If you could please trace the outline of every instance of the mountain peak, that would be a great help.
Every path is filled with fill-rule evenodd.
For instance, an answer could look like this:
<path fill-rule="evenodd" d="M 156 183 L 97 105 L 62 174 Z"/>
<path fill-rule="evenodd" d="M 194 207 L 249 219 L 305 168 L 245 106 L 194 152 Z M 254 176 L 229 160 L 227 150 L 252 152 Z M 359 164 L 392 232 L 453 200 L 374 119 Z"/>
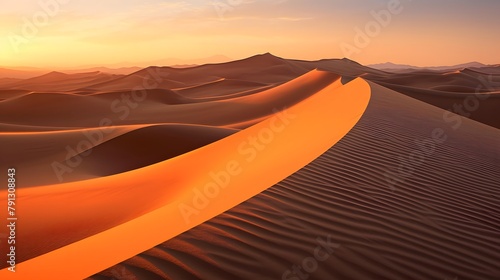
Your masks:
<path fill-rule="evenodd" d="M 353 63 L 357 65 L 361 65 L 361 64 L 355 61 L 345 57 L 341 59 L 342 61 L 350 63 Z"/>
<path fill-rule="evenodd" d="M 272 54 L 273 53 L 267 52 L 265 53 L 256 55 L 253 57 L 260 57 L 265 58 L 276 59 L 281 59 L 279 60 L 283 59 L 279 57 Z"/>

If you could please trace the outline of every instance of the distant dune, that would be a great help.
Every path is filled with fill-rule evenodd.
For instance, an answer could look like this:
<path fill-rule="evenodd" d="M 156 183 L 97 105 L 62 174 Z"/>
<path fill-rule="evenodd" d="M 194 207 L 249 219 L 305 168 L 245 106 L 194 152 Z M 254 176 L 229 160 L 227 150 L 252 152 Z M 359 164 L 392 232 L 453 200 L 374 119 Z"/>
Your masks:
<path fill-rule="evenodd" d="M 447 71 L 473 67 L 478 68 L 488 67 L 489 66 L 479 62 L 473 62 L 456 65 L 450 66 L 437 66 L 421 67 L 404 64 L 398 64 L 387 62 L 388 63 L 373 64 L 367 66 L 369 67 L 381 70 L 426 70 L 443 71 Z"/>
<path fill-rule="evenodd" d="M 500 122 L 497 112 L 500 107 L 500 74 L 498 66 L 469 65 L 451 70 L 430 70 L 388 71 L 371 68 L 347 59 L 330 59 L 310 61 L 283 59 L 267 53 L 236 61 L 182 68 L 153 66 L 123 74 L 106 72 L 102 67 L 79 73 L 49 72 L 35 77 L 0 79 L 0 167 L 5 170 L 14 166 L 18 172 L 19 217 L 23 222 L 17 254 L 20 275 L 33 279 L 53 279 L 49 274 L 67 278 L 112 279 L 300 279 L 293 267 L 316 258 L 316 267 L 301 271 L 311 279 L 496 279 L 500 277 L 498 262 L 500 258 L 500 143 Z M 241 174 L 229 178 L 228 185 L 188 222 L 179 210 L 179 201 L 192 201 L 198 187 L 208 185 L 215 172 L 231 169 L 227 163 L 235 160 L 241 164 Z M 6 254 L 0 254 L 0 279 L 7 273 Z M 320 260 L 314 255 L 319 243 L 327 254 Z M 7 190 L 1 189 L 0 204 L 6 205 Z"/>
<path fill-rule="evenodd" d="M 149 67 L 127 75 L 115 75 L 104 72 L 91 72 L 67 75 L 57 72 L 26 80 L 0 80 L 0 90 L 22 89 L 37 92 L 67 92 L 77 94 L 86 94 L 129 91 L 135 87 L 144 87 L 144 78 L 157 89 L 167 89 L 179 93 L 183 96 L 193 98 L 203 97 L 215 100 L 222 95 L 226 98 L 252 94 L 284 83 L 315 69 L 325 70 L 342 76 L 344 82 L 359 76 L 409 96 L 446 110 L 453 110 L 454 106 L 459 106 L 467 97 L 475 98 L 476 93 L 491 93 L 486 100 L 480 99 L 478 108 L 472 112 L 463 112 L 464 116 L 500 129 L 500 120 L 494 116 L 500 103 L 500 95 L 496 94 L 500 91 L 500 69 L 498 65 L 488 66 L 478 63 L 470 63 L 448 67 L 438 67 L 427 69 L 411 69 L 394 73 L 371 68 L 347 59 L 327 59 L 316 61 L 286 60 L 267 53 L 245 59 L 225 63 L 204 65 L 184 68 L 162 67 Z M 3 93 L 4 99 L 10 97 Z"/>

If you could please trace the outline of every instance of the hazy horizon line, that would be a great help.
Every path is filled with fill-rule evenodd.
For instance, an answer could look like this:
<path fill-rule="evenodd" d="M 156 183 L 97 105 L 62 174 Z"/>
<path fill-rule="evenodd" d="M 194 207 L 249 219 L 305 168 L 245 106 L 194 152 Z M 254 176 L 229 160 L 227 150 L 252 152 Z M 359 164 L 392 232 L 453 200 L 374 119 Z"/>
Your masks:
<path fill-rule="evenodd" d="M 500 65 L 500 62 L 491 64 L 482 62 L 478 60 L 466 61 L 454 64 L 417 65 L 403 62 L 385 61 L 374 63 L 362 63 L 356 60 L 344 57 L 331 57 L 316 59 L 294 58 L 288 58 L 273 54 L 271 52 L 267 52 L 239 58 L 231 58 L 222 54 L 216 54 L 208 57 L 187 59 L 174 57 L 158 59 L 154 61 L 134 62 L 127 62 L 127 61 L 115 63 L 94 64 L 74 66 L 61 66 L 49 67 L 20 65 L 0 65 L 0 68 L 7 70 L 26 71 L 59 71 L 68 70 L 72 71 L 77 70 L 83 70 L 91 68 L 107 68 L 111 69 L 134 68 L 145 68 L 155 66 L 164 67 L 187 66 L 200 66 L 208 64 L 218 64 L 242 60 L 261 55 L 271 54 L 276 57 L 287 60 L 313 61 L 328 60 L 337 60 L 348 59 L 364 66 L 390 64 L 420 68 L 452 67 L 472 63 L 478 63 L 487 66 L 496 66 Z M 174 62 L 166 62 L 170 60 Z M 166 63 L 159 63 L 163 61 Z"/>

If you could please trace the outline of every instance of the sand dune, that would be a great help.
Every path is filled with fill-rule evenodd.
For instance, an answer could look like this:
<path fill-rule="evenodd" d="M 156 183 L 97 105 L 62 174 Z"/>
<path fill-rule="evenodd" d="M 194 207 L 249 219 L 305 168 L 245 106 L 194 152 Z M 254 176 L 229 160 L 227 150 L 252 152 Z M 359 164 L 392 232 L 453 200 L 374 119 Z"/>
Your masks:
<path fill-rule="evenodd" d="M 148 73 L 149 69 L 145 70 L 141 70 L 135 73 L 113 80 L 86 86 L 81 88 L 87 90 L 111 91 L 128 90 L 133 88 L 137 86 L 142 86 L 145 80 L 150 81 L 146 84 L 154 84 L 154 88 L 167 89 L 186 86 L 186 84 L 182 82 L 172 80 L 166 78 L 167 75 L 161 77 L 153 77 Z M 159 81 L 155 82 L 155 78 Z M 141 72 L 146 72 L 144 74 Z"/>
<path fill-rule="evenodd" d="M 500 213 L 498 208 L 500 177 L 497 171 L 500 164 L 499 130 L 465 119 L 459 130 L 454 130 L 442 120 L 442 110 L 372 84 L 372 98 L 366 112 L 360 121 L 348 135 L 321 157 L 272 188 L 215 218 L 183 234 L 96 275 L 90 279 L 132 278 L 147 279 L 291 279 L 283 276 L 294 264 L 301 265 L 306 257 L 310 257 L 318 244 L 317 239 L 331 237 L 331 241 L 339 245 L 327 260 L 320 263 L 309 279 L 497 279 L 500 275 L 498 261 L 500 257 Z M 411 168 L 412 173 L 391 187 L 383 173 L 389 170 L 396 172 L 401 163 L 400 157 L 406 158 L 420 147 L 414 142 L 429 139 L 434 128 L 442 128 L 448 137 L 446 142 L 436 145 L 434 153 L 424 157 L 424 162 Z"/>
<path fill-rule="evenodd" d="M 167 89 L 193 87 L 215 82 L 224 79 L 238 80 L 248 83 L 253 83 L 259 86 L 263 84 L 267 85 L 285 82 L 304 74 L 316 68 L 310 66 L 306 68 L 295 65 L 286 60 L 274 56 L 270 54 L 264 54 L 241 60 L 232 62 L 217 64 L 211 64 L 186 68 L 158 67 L 149 67 L 116 80 L 90 86 L 88 88 L 100 90 L 116 90 L 129 89 L 134 86 L 142 84 L 145 79 L 150 79 L 158 82 L 157 87 Z"/>
<path fill-rule="evenodd" d="M 500 128 L 500 119 L 495 117 L 497 109 L 500 105 L 500 95 L 495 93 L 481 93 L 484 95 L 479 95 L 468 91 L 464 92 L 463 87 L 460 87 L 460 91 L 451 92 L 447 91 L 445 92 L 438 90 L 441 86 L 437 86 L 438 88 L 427 89 L 423 88 L 411 87 L 394 84 L 387 84 L 383 82 L 378 82 L 379 84 L 403 93 L 408 96 L 425 102 L 449 111 L 461 114 L 472 119 L 497 128 Z M 456 90 L 456 86 L 443 86 L 448 90 L 452 89 Z M 465 106 L 472 106 L 473 110 L 467 110 Z M 471 104 L 464 104 L 469 97 Z"/>
<path fill-rule="evenodd" d="M 91 155 L 76 154 L 75 158 L 81 157 L 85 157 L 78 169 L 80 172 L 90 174 L 94 177 L 106 176 L 121 173 L 154 164 L 183 154 L 224 138 L 239 131 L 234 129 L 214 127 L 189 125 L 157 125 L 137 129 L 126 133 L 93 147 Z M 74 158 L 70 158 L 69 161 L 74 160 Z"/>
<path fill-rule="evenodd" d="M 465 68 L 454 71 L 410 70 L 396 73 L 373 69 L 347 59 L 327 59 L 316 61 L 289 60 L 280 58 L 268 53 L 236 61 L 225 63 L 204 65 L 180 69 L 169 67 L 149 67 L 125 76 L 107 74 L 96 72 L 73 74 L 66 74 L 54 72 L 40 77 L 17 82 L 15 87 L 9 84 L 10 89 L 19 88 L 33 91 L 50 92 L 56 90 L 71 90 L 74 94 L 87 95 L 98 93 L 131 91 L 134 87 L 145 87 L 151 89 L 173 90 L 186 98 L 203 98 L 214 101 L 251 94 L 280 85 L 315 69 L 332 72 L 342 76 L 345 83 L 356 77 L 361 77 L 435 106 L 448 110 L 453 108 L 457 102 L 464 103 L 457 99 L 474 98 L 476 93 L 488 93 L 489 99 L 479 101 L 479 109 L 463 114 L 470 118 L 500 128 L 500 123 L 493 117 L 500 98 L 498 94 L 489 94 L 500 92 L 500 79 L 498 75 L 498 65 L 479 68 Z M 94 80 L 93 75 L 102 77 Z M 155 122 L 169 122 L 155 119 Z M 444 98 L 434 98 L 441 94 Z M 51 81 L 50 87 L 48 87 L 47 80 Z M 39 80 L 45 81 L 40 85 Z"/>
<path fill-rule="evenodd" d="M 236 132 L 234 129 L 188 125 L 164 124 L 165 125 L 126 126 L 89 129 L 82 129 L 67 131 L 19 133 L 10 133 L 0 134 L 2 145 L 11 148 L 3 152 L 4 157 L 0 158 L 0 166 L 13 165 L 20 169 L 28 172 L 32 175 L 18 183 L 19 188 L 75 181 L 120 173 L 152 164 L 171 158 L 221 139 Z M 70 168 L 67 172 L 65 168 Z"/>
<path fill-rule="evenodd" d="M 17 279 L 145 279 L 500 279 L 500 214 L 499 210 L 500 124 L 497 114 L 500 103 L 500 79 L 498 67 L 465 68 L 454 71 L 413 70 L 392 72 L 373 69 L 347 59 L 308 61 L 283 59 L 267 53 L 232 62 L 180 68 L 153 66 L 122 76 L 96 71 L 70 74 L 55 72 L 27 79 L 0 79 L 0 169 L 15 167 L 18 171 L 17 189 L 20 220 Z M 180 204 L 199 205 L 205 200 L 195 191 L 216 184 L 220 191 L 189 215 L 179 210 Z M 316 257 L 317 267 L 300 276 L 287 271 Z M 0 255 L 0 278 L 7 274 L 5 253 Z M 222 181 L 220 174 L 242 169 L 240 173 Z M 318 244 L 323 244 L 323 257 L 320 262 L 315 254 Z M 5 205 L 6 191 L 1 189 L 0 204 Z"/>
<path fill-rule="evenodd" d="M 119 75 L 113 75 L 100 72 L 94 72 L 71 74 L 67 74 L 59 72 L 50 72 L 50 73 L 43 75 L 16 82 L 17 83 L 8 84 L 8 87 L 14 89 L 25 89 L 35 91 L 45 91 L 49 90 L 54 91 L 68 91 L 84 87 L 89 84 L 94 84 L 116 79 Z"/>
<path fill-rule="evenodd" d="M 11 163 L 27 169 L 42 177 L 22 182 L 20 186 L 30 186 L 29 181 L 47 183 L 46 178 L 55 178 L 53 172 L 49 172 L 54 161 L 63 162 L 68 153 L 68 149 L 76 150 L 81 142 L 95 142 L 94 139 L 104 142 L 128 132 L 150 126 L 155 117 L 158 125 L 165 124 L 169 127 L 176 123 L 191 124 L 196 127 L 198 121 L 208 125 L 227 125 L 245 128 L 270 115 L 273 110 L 291 106 L 305 99 L 338 79 L 335 74 L 317 71 L 313 71 L 281 86 L 256 93 L 214 102 L 209 99 L 206 103 L 202 98 L 192 100 L 168 90 L 150 90 L 146 99 L 138 110 L 137 114 L 123 120 L 120 119 L 121 113 L 114 116 L 109 104 L 127 92 L 116 92 L 98 93 L 86 96 L 58 93 L 29 93 L 0 103 L 2 120 L 8 122 L 3 125 L 0 140 L 4 146 L 14 146 L 7 152 L 4 164 Z M 221 111 L 232 112 L 232 118 L 227 118 Z M 109 120 L 106 126 L 98 126 L 104 118 Z M 180 102 L 196 102 L 196 104 L 180 104 L 169 106 Z M 15 154 L 20 154 L 15 161 L 11 160 Z M 123 148 L 122 152 L 127 153 L 129 148 Z M 139 156 L 130 161 L 141 160 Z M 199 140 L 205 139 L 202 132 Z M 131 139 L 130 146 L 136 141 Z M 22 153 L 29 149 L 31 153 Z M 167 149 L 176 150 L 175 146 Z M 214 128 L 223 131 L 225 128 Z M 212 141 L 219 139 L 217 135 Z M 27 133 L 12 133 L 21 131 Z M 87 124 L 89 128 L 82 128 Z M 198 115 L 203 112 L 202 118 Z"/>
<path fill-rule="evenodd" d="M 500 119 L 495 117 L 497 109 L 500 105 L 500 76 L 491 71 L 489 66 L 480 71 L 476 70 L 466 69 L 450 73 L 445 72 L 443 73 L 431 71 L 414 71 L 406 73 L 392 73 L 380 75 L 368 74 L 362 77 L 378 84 L 419 100 L 466 117 L 500 129 Z"/>
<path fill-rule="evenodd" d="M 52 126 L 74 128 L 93 128 L 98 126 L 103 119 L 108 119 L 115 125 L 170 123 L 178 123 L 217 126 L 229 126 L 237 128 L 247 127 L 268 116 L 272 110 L 294 105 L 312 95 L 318 90 L 338 79 L 338 75 L 319 71 L 312 71 L 296 79 L 277 87 L 243 96 L 216 101 L 209 99 L 205 102 L 199 99 L 191 99 L 192 104 L 181 104 L 173 106 L 165 106 L 165 103 L 175 103 L 188 102 L 189 98 L 179 96 L 169 90 L 146 90 L 142 101 L 134 100 L 132 91 L 125 96 L 129 99 L 125 101 L 121 93 L 105 93 L 90 95 L 82 95 L 58 93 L 36 93 L 6 100 L 0 103 L 0 119 L 5 123 L 21 125 Z M 233 116 L 228 119 L 227 114 Z"/>
<path fill-rule="evenodd" d="M 16 98 L 31 93 L 31 91 L 27 90 L 5 89 L 7 90 L 0 90 L 0 101 L 7 100 L 7 99 Z"/>
<path fill-rule="evenodd" d="M 147 96 L 145 100 L 151 102 L 172 105 L 188 103 L 196 103 L 196 101 L 192 99 L 168 89 L 148 89 L 146 92 Z M 91 93 L 91 94 L 87 93 L 86 95 L 96 97 L 103 99 L 110 100 L 108 101 L 120 100 L 126 95 L 130 96 L 132 91 L 128 91 L 103 91 Z"/>
<path fill-rule="evenodd" d="M 249 91 L 253 90 L 256 92 L 266 89 L 271 86 L 262 83 L 234 80 L 222 78 L 222 79 L 206 83 L 183 88 L 179 88 L 173 89 L 177 92 L 185 96 L 192 98 L 199 98 L 222 99 L 230 97 L 240 96 L 248 94 Z"/>
<path fill-rule="evenodd" d="M 0 166 L 17 166 L 34 175 L 19 182 L 17 187 L 26 187 L 94 178 L 99 176 L 115 174 L 161 161 L 218 140 L 232 133 L 237 129 L 246 128 L 272 115 L 273 110 L 280 110 L 301 102 L 332 83 L 339 85 L 338 76 L 329 72 L 313 71 L 294 80 L 271 89 L 236 97 L 215 101 L 209 98 L 190 99 L 168 90 L 149 90 L 146 98 L 137 108 L 125 107 L 122 103 L 118 108 L 130 110 L 114 112 L 111 104 L 127 92 L 114 92 L 98 93 L 84 96 L 60 93 L 31 93 L 0 102 L 0 117 L 5 123 L 0 125 L 0 144 L 5 147 L 11 147 L 0 161 Z M 101 167 L 126 156 L 131 157 L 117 166 Z M 191 125 L 194 131 L 174 129 L 176 124 Z M 145 154 L 140 153 L 145 149 L 139 147 L 130 149 L 142 142 L 150 150 Z M 87 150 L 92 148 L 90 156 L 79 156 Z M 158 131 L 151 125 L 164 126 Z M 126 112 L 130 114 L 127 118 L 122 118 Z"/>
<path fill-rule="evenodd" d="M 315 158 L 340 139 L 360 118 L 369 100 L 369 88 L 365 81 L 357 80 L 343 87 L 335 81 L 320 89 L 314 96 L 290 108 L 288 113 L 278 112 L 276 116 L 267 119 L 249 128 L 202 148 L 167 161 L 118 175 L 66 184 L 44 186 L 19 190 L 19 203 L 26 206 L 19 215 L 26 224 L 26 230 L 19 234 L 19 240 L 25 245 L 19 251 L 19 258 L 26 261 L 24 265 L 24 277 L 54 270 L 50 268 L 55 260 L 63 256 L 67 259 L 78 252 L 78 259 L 92 258 L 93 251 L 104 246 L 110 248 L 107 254 L 101 255 L 102 261 L 82 268 L 74 261 L 68 262 L 68 266 L 58 269 L 57 275 L 84 275 L 90 271 L 111 263 L 122 257 L 114 251 L 122 246 L 122 242 L 116 242 L 132 229 L 137 232 L 149 232 L 147 238 L 126 249 L 133 252 L 142 247 L 147 246 L 176 235 L 193 225 L 198 224 L 236 205 L 284 178 Z M 186 217 L 179 212 L 177 201 L 190 201 L 193 187 L 201 186 L 210 178 L 209 173 L 214 170 L 223 170 L 231 161 L 239 161 L 240 168 L 244 170 L 244 175 L 231 177 L 232 188 L 213 199 L 214 203 L 201 214 L 191 218 L 191 223 L 182 222 Z M 268 142 L 266 151 L 253 160 L 245 162 L 246 152 L 238 153 L 239 147 L 255 135 L 260 136 L 263 130 L 277 129 L 277 120 L 287 127 L 275 132 L 273 142 Z M 308 142 L 308 138 L 300 135 L 306 130 L 312 135 L 323 135 L 313 148 L 291 154 Z M 175 226 L 169 225 L 168 233 L 157 228 L 159 218 L 164 219 L 166 213 Z M 325 133 L 321 126 L 310 126 L 311 122 L 324 120 L 337 128 Z M 251 179 L 267 170 L 279 166 L 280 170 L 266 176 L 257 183 Z M 327 101 L 338 103 L 338 110 L 330 110 Z M 298 119 L 293 123 L 284 118 L 281 114 L 288 114 Z M 64 215 L 59 214 L 63 201 L 66 205 Z M 35 223 L 44 216 L 44 224 Z M 200 159 L 211 158 L 211 161 L 200 161 Z M 312 74 L 321 76 L 319 71 Z M 107 215 L 99 215 L 103 210 Z M 63 224 L 61 220 L 70 219 Z"/>
<path fill-rule="evenodd" d="M 17 82 L 22 81 L 22 79 L 12 78 L 0 78 L 0 87 L 5 87 L 9 85 Z"/>

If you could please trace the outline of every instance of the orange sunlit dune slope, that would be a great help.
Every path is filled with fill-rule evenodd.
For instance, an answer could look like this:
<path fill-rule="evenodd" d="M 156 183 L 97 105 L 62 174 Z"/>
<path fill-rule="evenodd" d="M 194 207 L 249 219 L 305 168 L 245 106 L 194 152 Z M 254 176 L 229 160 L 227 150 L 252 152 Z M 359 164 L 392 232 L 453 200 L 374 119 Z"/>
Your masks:
<path fill-rule="evenodd" d="M 257 124 L 209 145 L 174 158 L 152 165 L 120 174 L 96 179 L 19 190 L 19 204 L 25 205 L 19 212 L 19 218 L 25 225 L 19 239 L 19 244 L 43 244 L 57 249 L 30 259 L 17 265 L 17 271 L 14 275 L 6 269 L 0 271 L 1 278 L 8 276 L 14 279 L 43 279 L 41 275 L 54 279 L 82 279 L 154 246 L 208 220 L 248 199 L 289 176 L 321 155 L 344 136 L 360 119 L 370 100 L 370 85 L 359 77 L 344 86 L 337 80 L 299 103 L 285 110 L 280 110 Z M 43 235 L 52 240 L 39 240 L 40 232 L 51 233 Z M 116 226 L 108 229 L 111 216 Z M 35 251 L 44 252 L 44 248 L 28 248 Z M 90 218 L 93 224 L 80 224 Z M 67 243 L 72 238 L 77 238 L 77 242 Z M 68 232 L 68 228 L 80 230 Z M 99 232 L 91 235 L 85 234 L 91 232 Z"/>

